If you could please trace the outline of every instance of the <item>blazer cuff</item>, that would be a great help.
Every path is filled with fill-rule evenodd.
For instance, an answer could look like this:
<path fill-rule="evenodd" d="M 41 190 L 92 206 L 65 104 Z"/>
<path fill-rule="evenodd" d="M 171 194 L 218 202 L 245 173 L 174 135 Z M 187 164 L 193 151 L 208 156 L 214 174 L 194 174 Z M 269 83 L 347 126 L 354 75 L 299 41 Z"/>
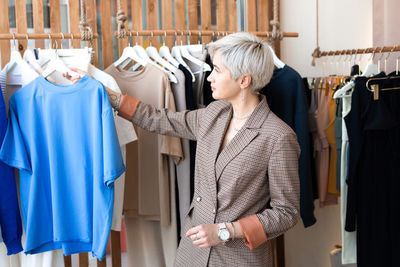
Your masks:
<path fill-rule="evenodd" d="M 118 113 L 118 115 L 130 121 L 132 121 L 132 119 L 136 111 L 137 107 L 140 102 L 141 101 L 137 99 L 128 95 L 124 95 L 122 99 Z"/>
<path fill-rule="evenodd" d="M 246 246 L 251 250 L 255 249 L 256 248 L 267 241 L 268 239 L 265 232 L 262 224 L 256 214 L 249 216 L 239 220 L 238 221 L 242 229 L 242 231 L 244 235 L 245 236 L 243 240 Z"/>

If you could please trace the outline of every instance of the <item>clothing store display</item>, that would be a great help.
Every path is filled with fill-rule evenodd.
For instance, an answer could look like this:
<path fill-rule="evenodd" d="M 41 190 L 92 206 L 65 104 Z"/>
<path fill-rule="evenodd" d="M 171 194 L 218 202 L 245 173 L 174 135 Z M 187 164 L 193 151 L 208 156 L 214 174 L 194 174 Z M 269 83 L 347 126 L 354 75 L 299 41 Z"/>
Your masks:
<path fill-rule="evenodd" d="M 138 262 L 153 263 L 157 261 L 167 264 L 176 256 L 177 238 L 175 192 L 171 195 L 171 187 L 175 187 L 175 171 L 169 167 L 169 157 L 179 166 L 183 157 L 181 140 L 175 137 L 163 136 L 148 132 L 140 128 L 136 128 L 138 141 L 127 145 L 127 166 L 124 205 L 124 213 L 127 220 L 127 240 L 133 248 L 140 246 L 144 247 L 150 251 L 164 251 L 160 254 L 153 254 L 153 259 L 146 258 L 146 254 L 142 254 L 140 259 L 132 256 L 137 254 L 128 247 L 128 262 L 132 267 Z M 167 77 L 164 73 L 149 64 L 136 71 L 130 71 L 120 70 L 112 64 L 105 71 L 114 77 L 123 93 L 136 97 L 145 102 L 161 108 L 166 108 L 176 111 L 174 95 Z M 140 231 L 142 235 L 149 236 L 154 242 L 147 243 L 147 239 L 131 238 L 133 233 Z M 142 228 L 136 229 L 131 229 L 131 225 L 135 228 L 135 224 L 129 224 L 135 219 Z M 162 231 L 157 236 L 150 232 L 155 227 Z M 151 266 L 164 266 L 162 265 L 147 265 Z"/>
<path fill-rule="evenodd" d="M 113 112 L 108 100 L 107 94 L 101 84 L 86 75 L 77 84 L 65 86 L 53 84 L 40 76 L 14 94 L 10 100 L 9 122 L 5 139 L 0 151 L 0 159 L 7 164 L 20 169 L 20 187 L 21 207 L 26 232 L 25 253 L 32 254 L 62 248 L 65 255 L 81 252 L 90 252 L 101 260 L 104 255 L 111 224 L 114 192 L 113 181 L 125 171 L 113 119 Z M 32 212 L 41 207 L 41 213 Z M 26 105 L 27 99 L 32 104 Z M 84 168 L 78 168 L 83 164 Z"/>
<path fill-rule="evenodd" d="M 7 255 L 10 255 L 18 253 L 22 250 L 21 240 L 22 230 L 22 226 L 18 201 L 16 185 L 14 174 L 14 169 L 0 161 L 0 184 L 1 182 L 0 191 L 0 242 L 4 242 L 7 248 Z M 3 95 L 2 93 L 0 96 L 0 148 L 6 132 L 7 122 L 7 115 Z M 2 88 L 5 88 L 4 84 Z"/>
<path fill-rule="evenodd" d="M 356 77 L 355 86 L 352 96 L 351 109 L 345 119 L 349 140 L 350 150 L 348 180 L 348 193 L 345 230 L 350 231 L 357 230 L 357 266 L 361 267 L 370 266 L 398 266 L 398 255 L 399 245 L 397 241 L 400 237 L 400 231 L 398 225 L 399 218 L 398 205 L 400 198 L 398 191 L 400 184 L 399 176 L 400 170 L 400 156 L 398 152 L 400 148 L 400 90 L 379 91 L 379 100 L 374 100 L 373 93 L 367 89 L 367 77 Z M 398 88 L 398 78 L 390 80 L 386 79 L 384 84 L 385 88 Z M 374 77 L 385 77 L 383 73 Z"/>
<path fill-rule="evenodd" d="M 259 103 L 243 127 L 226 147 L 218 154 L 220 145 L 215 145 L 215 141 L 222 143 L 223 135 L 232 116 L 233 108 L 227 101 L 215 101 L 203 109 L 175 113 L 165 109 L 160 109 L 128 97 L 124 97 L 120 109 L 120 115 L 131 119 L 134 124 L 149 131 L 197 140 L 198 146 L 196 158 L 196 200 L 192 202 L 187 216 L 184 232 L 195 225 L 239 221 L 246 238 L 227 241 L 224 245 L 220 245 L 209 248 L 199 248 L 193 245 L 191 239 L 187 237 L 182 238 L 178 248 L 175 266 L 191 266 L 194 261 L 197 266 L 228 266 L 232 265 L 245 266 L 250 262 L 255 266 L 272 266 L 273 255 L 271 242 L 265 242 L 280 235 L 294 224 L 299 219 L 299 196 L 298 159 L 300 151 L 295 134 L 292 129 L 271 112 L 263 95 Z M 271 209 L 265 208 L 271 196 Z M 277 212 L 278 207 L 286 212 Z M 249 177 L 249 179 L 238 179 L 241 177 Z"/>
<path fill-rule="evenodd" d="M 328 190 L 330 153 L 329 150 L 329 144 L 326 137 L 325 130 L 329 123 L 329 112 L 328 108 L 329 98 L 332 89 L 328 82 L 324 81 L 319 81 L 318 86 L 316 81 L 316 89 L 312 91 L 314 92 L 314 101 L 316 100 L 318 104 L 315 110 L 312 115 L 316 125 L 316 131 L 313 136 L 314 140 L 314 144 L 317 175 L 318 181 L 319 194 L 319 198 L 320 206 L 330 205 L 337 204 L 337 195 L 329 193 Z M 321 89 L 318 89 L 320 85 Z"/>
<path fill-rule="evenodd" d="M 303 223 L 305 227 L 313 225 L 316 221 L 314 214 L 314 203 L 312 187 L 312 183 L 310 159 L 309 142 L 308 109 L 307 98 L 302 79 L 298 73 L 292 68 L 287 65 L 280 69 L 275 69 L 272 77 L 270 83 L 265 86 L 259 93 L 266 95 L 268 104 L 272 111 L 295 131 L 301 150 L 299 161 L 300 195 L 300 210 Z"/>
<path fill-rule="evenodd" d="M 124 205 L 124 212 L 129 216 L 140 216 L 152 220 L 159 220 L 164 225 L 169 225 L 170 221 L 170 203 L 168 170 L 167 155 L 172 156 L 176 164 L 179 163 L 183 156 L 180 138 L 165 136 L 161 136 L 136 128 L 138 139 L 137 151 L 134 143 L 127 144 L 127 159 L 126 188 L 129 188 L 129 194 L 125 194 Z M 111 75 L 116 81 L 119 87 L 123 93 L 133 96 L 161 108 L 175 109 L 174 97 L 167 77 L 162 72 L 148 64 L 140 70 L 136 71 L 126 71 L 117 69 L 114 65 L 110 65 L 105 71 Z M 135 154 L 141 156 L 136 158 Z M 159 191 L 159 195 L 154 193 Z"/>

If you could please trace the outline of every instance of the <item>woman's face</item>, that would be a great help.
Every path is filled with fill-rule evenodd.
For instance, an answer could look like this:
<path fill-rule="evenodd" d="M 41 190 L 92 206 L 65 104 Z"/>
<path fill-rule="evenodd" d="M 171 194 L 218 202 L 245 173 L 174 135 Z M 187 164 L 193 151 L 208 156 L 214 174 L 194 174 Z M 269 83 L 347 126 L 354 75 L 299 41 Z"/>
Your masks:
<path fill-rule="evenodd" d="M 213 58 L 213 62 L 214 68 L 210 75 L 209 75 L 207 79 L 211 84 L 212 95 L 214 99 L 219 100 L 226 100 L 231 101 L 239 97 L 240 97 L 240 89 L 239 82 L 232 78 L 230 72 L 225 66 L 222 62 L 222 56 L 217 52 Z"/>

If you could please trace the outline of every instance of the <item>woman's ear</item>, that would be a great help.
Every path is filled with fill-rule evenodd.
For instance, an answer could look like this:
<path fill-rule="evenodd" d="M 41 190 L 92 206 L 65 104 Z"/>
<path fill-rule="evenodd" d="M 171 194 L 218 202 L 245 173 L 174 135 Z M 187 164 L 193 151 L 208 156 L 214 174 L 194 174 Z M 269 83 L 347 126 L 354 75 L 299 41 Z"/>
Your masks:
<path fill-rule="evenodd" d="M 252 75 L 245 75 L 239 78 L 239 84 L 241 89 L 244 89 L 250 86 L 252 77 L 250 76 Z"/>

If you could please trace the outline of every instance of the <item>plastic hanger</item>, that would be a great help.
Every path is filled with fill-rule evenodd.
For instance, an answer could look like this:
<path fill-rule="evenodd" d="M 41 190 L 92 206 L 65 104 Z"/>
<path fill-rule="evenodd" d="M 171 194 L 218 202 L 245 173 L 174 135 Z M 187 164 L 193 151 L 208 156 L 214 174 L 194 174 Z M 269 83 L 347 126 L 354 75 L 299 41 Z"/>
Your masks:
<path fill-rule="evenodd" d="M 137 44 L 133 47 L 136 53 L 143 59 L 148 63 L 168 74 L 169 80 L 172 82 L 176 83 L 178 82 L 176 77 L 173 74 L 162 67 L 149 58 L 149 57 L 147 54 L 145 49 L 140 45 Z M 137 31 L 137 35 L 138 37 L 138 33 Z"/>
<path fill-rule="evenodd" d="M 64 63 L 59 57 L 57 53 L 57 41 L 56 44 L 56 48 L 53 52 L 50 56 L 50 60 L 47 67 L 42 73 L 42 74 L 45 78 L 49 76 L 56 71 L 62 73 L 68 73 L 72 76 L 77 76 L 82 77 L 82 74 L 73 71 L 67 67 Z M 50 43 L 50 47 L 52 44 L 52 40 L 50 34 L 49 35 Z"/>
<path fill-rule="evenodd" d="M 163 45 L 160 47 L 159 52 L 160 57 L 164 58 L 171 64 L 176 68 L 180 67 L 179 66 L 179 62 L 175 59 L 172 56 L 170 52 L 168 47 L 165 44 L 165 40 L 167 35 L 166 32 L 164 32 L 165 36 L 163 39 Z"/>
<path fill-rule="evenodd" d="M 201 67 L 202 67 L 204 72 L 207 71 L 211 71 L 211 67 L 206 63 L 192 56 L 188 51 L 185 46 L 180 46 L 180 50 L 182 57 L 183 57 L 195 64 Z M 190 40 L 191 34 L 189 30 L 189 44 L 187 45 L 190 45 Z"/>
<path fill-rule="evenodd" d="M 202 41 L 202 36 L 200 31 L 199 30 L 198 43 L 198 44 L 193 45 L 189 45 L 185 46 L 188 50 L 189 52 L 194 53 L 202 52 L 203 50 L 203 45 L 200 43 L 202 43 L 201 39 Z"/>
<path fill-rule="evenodd" d="M 145 60 L 138 56 L 136 52 L 133 47 L 129 44 L 129 46 L 125 48 L 124 49 L 122 54 L 120 58 L 115 62 L 114 61 L 114 66 L 116 66 L 117 67 L 123 63 L 124 63 L 122 68 L 126 67 L 131 61 L 135 61 L 138 64 L 142 66 L 144 66 L 148 63 Z"/>
<path fill-rule="evenodd" d="M 354 80 L 353 80 L 335 92 L 333 96 L 334 99 L 344 97 L 346 92 L 354 88 L 355 85 Z M 368 77 L 372 75 L 375 75 L 379 73 L 377 64 L 371 63 L 369 64 L 368 64 L 361 75 L 361 76 Z M 375 51 L 373 51 L 372 58 L 371 57 L 372 63 L 375 53 Z"/>
<path fill-rule="evenodd" d="M 153 46 L 152 45 L 152 41 L 150 41 L 150 46 L 149 46 L 146 48 L 146 52 L 151 59 L 152 59 L 166 69 L 170 71 L 174 74 L 176 72 L 177 68 L 175 67 L 170 63 L 162 58 L 158 53 L 157 49 Z M 151 32 L 151 40 L 153 40 L 153 32 Z"/>
<path fill-rule="evenodd" d="M 7 74 L 10 71 L 17 65 L 24 69 L 24 71 L 33 72 L 35 71 L 29 65 L 26 61 L 24 61 L 20 53 L 17 49 L 16 41 L 14 32 L 13 34 L 12 32 L 13 38 L 14 48 L 11 52 L 10 56 L 10 60 L 8 64 L 7 63 L 6 68 L 5 70 Z"/>
<path fill-rule="evenodd" d="M 172 46 L 171 55 L 180 63 L 178 64 L 182 64 L 190 73 L 192 77 L 192 82 L 195 82 L 195 77 L 193 73 L 190 68 L 183 59 L 181 54 L 179 46 L 177 46 L 177 34 L 175 31 L 175 37 L 176 37 L 175 41 L 175 45 L 173 48 Z M 180 42 L 182 47 L 183 32 L 182 31 L 182 36 Z"/>
<path fill-rule="evenodd" d="M 276 55 L 273 49 L 269 44 L 268 46 L 269 48 L 272 53 L 274 64 L 278 69 L 282 69 L 285 65 L 286 64 L 282 62 Z M 266 34 L 267 32 L 267 37 L 269 40 L 269 33 L 267 30 Z"/>

